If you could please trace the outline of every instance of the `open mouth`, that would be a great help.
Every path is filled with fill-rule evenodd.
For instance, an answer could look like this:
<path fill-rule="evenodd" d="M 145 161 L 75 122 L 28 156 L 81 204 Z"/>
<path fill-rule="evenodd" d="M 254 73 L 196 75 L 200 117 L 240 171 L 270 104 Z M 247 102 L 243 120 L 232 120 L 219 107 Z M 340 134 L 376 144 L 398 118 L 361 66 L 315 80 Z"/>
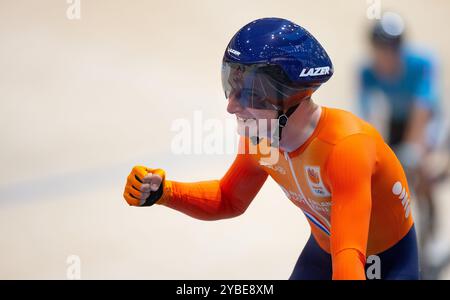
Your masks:
<path fill-rule="evenodd" d="M 253 121 L 257 121 L 256 120 L 255 118 L 247 118 L 236 116 L 237 120 L 241 122 Z"/>

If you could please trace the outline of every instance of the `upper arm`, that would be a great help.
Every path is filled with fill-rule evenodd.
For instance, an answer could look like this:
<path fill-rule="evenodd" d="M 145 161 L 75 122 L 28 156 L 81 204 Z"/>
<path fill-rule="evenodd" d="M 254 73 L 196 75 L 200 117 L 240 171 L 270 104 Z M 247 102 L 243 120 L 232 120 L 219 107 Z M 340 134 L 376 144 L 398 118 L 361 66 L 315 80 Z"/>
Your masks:
<path fill-rule="evenodd" d="M 434 64 L 432 60 L 423 58 L 424 59 L 420 59 L 420 63 L 416 66 L 417 70 L 417 78 L 416 83 L 414 88 L 414 92 L 415 102 L 418 108 L 431 111 L 433 110 L 437 100 L 437 91 L 436 86 L 437 82 L 436 73 L 436 69 Z"/>
<path fill-rule="evenodd" d="M 358 86 L 358 107 L 359 115 L 363 117 L 364 119 L 368 119 L 370 115 L 371 97 L 373 86 L 373 78 L 370 71 L 369 67 L 365 66 L 359 71 Z"/>
<path fill-rule="evenodd" d="M 366 253 L 369 229 L 371 209 L 371 179 L 375 163 L 375 141 L 369 136 L 358 134 L 347 138 L 336 145 L 329 159 L 327 166 L 328 176 L 332 193 L 331 222 L 331 254 L 333 258 L 333 274 L 349 274 L 352 278 L 364 276 L 364 261 Z"/>
<path fill-rule="evenodd" d="M 247 153 L 238 153 L 235 160 L 227 172 L 220 181 L 221 194 L 225 201 L 227 201 L 238 211 L 244 211 L 260 190 L 269 175 L 262 169 L 251 155 Z"/>

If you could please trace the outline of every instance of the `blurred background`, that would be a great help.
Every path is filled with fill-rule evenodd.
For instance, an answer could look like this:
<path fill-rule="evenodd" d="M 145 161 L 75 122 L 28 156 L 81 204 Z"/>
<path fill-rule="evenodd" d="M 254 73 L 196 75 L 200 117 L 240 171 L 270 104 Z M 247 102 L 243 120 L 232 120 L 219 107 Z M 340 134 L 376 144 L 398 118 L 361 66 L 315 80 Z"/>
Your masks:
<path fill-rule="evenodd" d="M 276 184 L 269 179 L 246 213 L 239 218 L 215 222 L 197 221 L 165 207 L 130 208 L 121 197 L 129 170 L 136 164 L 164 168 L 169 179 L 184 181 L 221 178 L 234 158 L 234 154 L 175 154 L 171 146 L 175 133 L 171 128 L 176 119 L 193 120 L 195 111 L 201 111 L 204 119 L 228 120 L 220 78 L 221 59 L 227 43 L 236 31 L 253 19 L 272 16 L 287 18 L 308 29 L 323 45 L 334 62 L 335 76 L 313 96 L 320 105 L 342 108 L 359 114 L 360 67 L 372 54 L 369 33 L 374 21 L 369 18 L 374 5 L 380 5 L 382 11 L 394 11 L 404 17 L 408 42 L 424 46 L 433 53 L 439 73 L 436 82 L 443 114 L 448 111 L 450 64 L 450 41 L 448 36 L 450 4 L 448 0 L 382 1 L 351 0 L 283 1 L 252 0 L 248 1 L 166 0 L 162 1 L 80 0 L 80 18 L 70 19 L 67 12 L 71 4 L 64 0 L 0 0 L 0 279 L 66 279 L 71 255 L 79 256 L 82 279 L 287 279 L 309 235 L 309 227 L 301 212 L 288 200 Z M 433 185 L 434 226 L 432 237 L 427 242 L 429 255 L 436 258 L 429 273 L 432 278 L 450 279 L 450 271 L 445 262 L 450 246 L 450 184 L 446 178 Z M 442 166 L 441 156 L 437 156 L 437 166 Z M 417 203 L 415 214 L 422 214 Z"/>

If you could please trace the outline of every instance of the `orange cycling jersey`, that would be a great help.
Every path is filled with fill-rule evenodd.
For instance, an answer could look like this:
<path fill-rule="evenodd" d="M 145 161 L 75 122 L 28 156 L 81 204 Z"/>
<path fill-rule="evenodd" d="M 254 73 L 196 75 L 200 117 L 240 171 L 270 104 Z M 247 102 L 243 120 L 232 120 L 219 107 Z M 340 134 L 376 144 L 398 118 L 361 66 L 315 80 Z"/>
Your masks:
<path fill-rule="evenodd" d="M 322 107 L 322 112 L 319 122 L 310 138 L 298 149 L 290 153 L 277 150 L 280 155 L 276 163 L 267 163 L 265 155 L 268 151 L 262 147 L 254 155 L 242 150 L 228 171 L 222 179 L 195 183 L 183 183 L 165 180 L 163 197 L 157 202 L 197 218 L 205 220 L 214 220 L 233 217 L 243 213 L 257 194 L 269 175 L 277 182 L 291 201 L 303 211 L 311 227 L 312 235 L 323 250 L 331 254 L 333 267 L 333 279 L 349 278 L 358 279 L 365 279 L 364 267 L 366 256 L 382 252 L 393 246 L 405 236 L 413 225 L 410 204 L 410 193 L 405 175 L 401 165 L 393 152 L 374 128 L 369 124 L 346 111 Z M 248 147 L 248 139 L 239 146 Z"/>

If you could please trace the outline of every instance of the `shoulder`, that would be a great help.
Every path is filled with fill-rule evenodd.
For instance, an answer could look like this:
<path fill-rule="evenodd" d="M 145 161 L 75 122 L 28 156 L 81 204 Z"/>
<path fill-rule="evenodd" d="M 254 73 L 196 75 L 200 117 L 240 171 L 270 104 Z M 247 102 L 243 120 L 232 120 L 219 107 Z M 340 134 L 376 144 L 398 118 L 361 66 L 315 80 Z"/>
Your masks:
<path fill-rule="evenodd" d="M 347 186 L 360 180 L 365 180 L 371 177 L 375 169 L 377 158 L 377 139 L 372 135 L 365 133 L 355 133 L 342 139 L 336 144 L 332 148 L 325 164 L 325 171 L 329 180 L 332 185 L 338 183 L 343 186 Z"/>
<path fill-rule="evenodd" d="M 414 46 L 407 46 L 403 51 L 403 58 L 409 68 L 422 69 L 427 69 L 434 68 L 437 63 L 437 58 L 435 54 L 430 50 L 422 47 Z"/>
<path fill-rule="evenodd" d="M 331 145 L 336 145 L 352 136 L 361 135 L 365 136 L 370 139 L 379 139 L 381 136 L 373 126 L 350 112 L 344 110 L 332 108 L 324 108 L 325 114 L 323 127 L 318 136 L 319 139 Z"/>
<path fill-rule="evenodd" d="M 368 60 L 363 61 L 359 63 L 358 71 L 359 79 L 360 79 L 362 83 L 366 84 L 366 85 L 376 81 L 376 78 L 372 62 Z"/>

